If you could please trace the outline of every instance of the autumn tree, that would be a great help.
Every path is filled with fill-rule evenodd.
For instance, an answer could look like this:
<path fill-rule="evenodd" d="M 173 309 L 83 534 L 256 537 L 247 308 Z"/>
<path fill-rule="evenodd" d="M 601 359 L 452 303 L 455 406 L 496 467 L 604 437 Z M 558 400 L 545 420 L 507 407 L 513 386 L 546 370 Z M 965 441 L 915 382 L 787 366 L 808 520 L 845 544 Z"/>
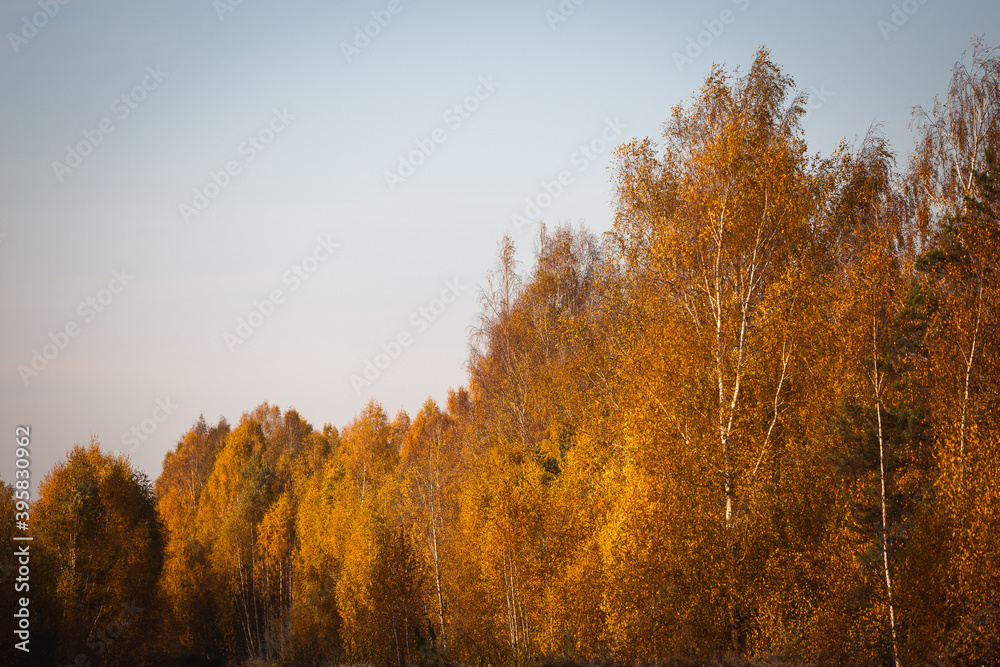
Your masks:
<path fill-rule="evenodd" d="M 96 439 L 85 446 L 78 445 L 46 475 L 39 486 L 38 499 L 33 507 L 32 528 L 39 557 L 51 575 L 58 607 L 58 660 L 70 664 L 81 654 L 89 654 L 105 665 L 134 665 L 144 650 L 144 629 L 150 620 L 142 615 L 152 607 L 156 583 L 162 564 L 162 535 L 155 508 L 152 485 L 143 473 L 136 471 L 125 457 L 102 453 Z"/>
<path fill-rule="evenodd" d="M 453 421 L 429 399 L 414 419 L 403 442 L 401 457 L 403 476 L 401 488 L 401 515 L 428 570 L 428 579 L 432 584 L 432 600 L 429 606 L 436 610 L 437 634 L 442 654 L 447 654 L 450 617 L 452 592 L 457 583 L 454 579 L 452 546 L 457 512 L 457 484 L 461 464 L 459 443 L 452 433 Z"/>
<path fill-rule="evenodd" d="M 195 655 L 214 656 L 220 654 L 222 640 L 214 622 L 206 622 L 204 615 L 214 618 L 215 602 L 204 585 L 208 567 L 207 554 L 199 541 L 196 519 L 199 500 L 214 466 L 215 459 L 231 428 L 224 418 L 211 428 L 201 416 L 172 450 L 165 455 L 162 470 L 155 485 L 158 514 L 163 524 L 165 541 L 163 570 L 158 587 L 164 620 L 161 629 L 162 652 L 174 652 L 179 646 Z"/>
<path fill-rule="evenodd" d="M 329 469 L 329 494 L 338 486 L 332 509 L 337 532 L 331 535 L 336 551 L 333 555 L 338 568 L 335 596 L 343 644 L 349 658 L 385 664 L 408 664 L 416 653 L 416 629 L 427 624 L 422 599 L 422 573 L 410 541 L 400 523 L 394 500 L 398 498 L 400 447 L 410 427 L 409 417 L 402 411 L 391 421 L 379 403 L 370 401 L 358 417 L 344 428 L 339 456 Z"/>
<path fill-rule="evenodd" d="M 207 556 L 210 571 L 201 585 L 210 587 L 215 598 L 228 653 L 233 656 L 265 656 L 267 651 L 266 639 L 267 621 L 262 596 L 255 574 L 260 553 L 258 546 L 259 525 L 272 501 L 272 473 L 266 462 L 264 433 L 260 423 L 252 418 L 246 418 L 227 437 L 200 499 L 196 520 L 199 541 Z"/>
<path fill-rule="evenodd" d="M 659 412 L 657 428 L 636 434 L 645 445 L 690 457 L 691 472 L 719 484 L 718 510 L 705 507 L 704 521 L 721 526 L 718 588 L 727 611 L 730 645 L 738 650 L 746 646 L 748 603 L 736 569 L 752 545 L 754 505 L 776 451 L 799 340 L 792 317 L 809 281 L 808 251 L 810 224 L 814 211 L 813 180 L 799 126 L 803 99 L 792 94 L 792 83 L 761 49 L 746 74 L 735 80 L 717 65 L 690 107 L 677 106 L 665 126 L 662 146 L 634 141 L 620 149 L 617 169 L 616 238 L 647 338 L 640 340 L 640 365 L 673 376 L 661 379 L 635 368 L 636 387 L 645 401 Z"/>
<path fill-rule="evenodd" d="M 909 270 L 904 242 L 908 211 L 895 185 L 892 169 L 893 157 L 883 137 L 872 131 L 855 155 L 842 154 L 839 166 L 843 185 L 834 198 L 836 222 L 843 230 L 840 240 L 849 250 L 839 253 L 841 284 L 846 297 L 839 315 L 844 334 L 843 347 L 847 361 L 843 370 L 856 382 L 846 396 L 841 426 L 844 448 L 838 472 L 850 479 L 856 509 L 853 517 L 860 543 L 870 547 L 870 553 L 860 558 L 879 574 L 874 614 L 885 619 L 887 642 L 878 641 L 878 634 L 865 628 L 872 644 L 865 650 L 878 650 L 885 645 L 895 665 L 901 664 L 901 624 L 895 554 L 904 537 L 903 490 L 906 473 L 915 474 L 928 457 L 922 450 L 922 415 L 914 409 L 913 395 L 906 391 L 907 341 L 901 326 L 905 310 Z"/>
<path fill-rule="evenodd" d="M 996 661 L 1000 622 L 997 588 L 996 534 L 1000 525 L 995 484 L 1000 407 L 996 386 L 1000 371 L 1000 285 L 995 268 L 1000 247 L 1000 202 L 997 185 L 1000 150 L 1000 55 L 978 38 L 956 66 L 947 94 L 927 110 L 917 109 L 918 144 L 909 171 L 910 192 L 927 242 L 916 263 L 929 317 L 921 360 L 922 398 L 932 416 L 931 428 L 939 468 L 934 493 L 939 500 L 934 512 L 922 517 L 919 527 L 926 543 L 936 548 L 932 560 L 915 553 L 910 558 L 916 578 L 933 586 L 936 605 L 913 604 L 921 629 L 913 648 L 916 657 L 932 655 L 935 660 L 977 663 Z"/>
<path fill-rule="evenodd" d="M 337 603 L 336 590 L 342 575 L 346 544 L 357 502 L 353 479 L 348 473 L 339 433 L 331 428 L 323 434 L 331 440 L 331 451 L 324 464 L 300 485 L 300 499 L 296 512 L 296 527 L 299 543 L 295 554 L 293 582 L 292 628 L 295 646 L 293 654 L 306 661 L 331 660 L 343 656 L 343 626 Z"/>
<path fill-rule="evenodd" d="M 524 330 L 519 324 L 518 300 L 522 286 L 522 279 L 518 271 L 515 247 L 510 237 L 506 234 L 501 242 L 497 264 L 487 276 L 488 287 L 481 295 L 482 312 L 474 332 L 470 353 L 471 390 L 477 402 L 492 405 L 492 418 L 479 426 L 489 431 L 487 435 L 492 441 L 518 442 L 527 448 L 536 425 L 531 418 L 531 401 L 528 377 L 528 345 L 524 338 Z"/>

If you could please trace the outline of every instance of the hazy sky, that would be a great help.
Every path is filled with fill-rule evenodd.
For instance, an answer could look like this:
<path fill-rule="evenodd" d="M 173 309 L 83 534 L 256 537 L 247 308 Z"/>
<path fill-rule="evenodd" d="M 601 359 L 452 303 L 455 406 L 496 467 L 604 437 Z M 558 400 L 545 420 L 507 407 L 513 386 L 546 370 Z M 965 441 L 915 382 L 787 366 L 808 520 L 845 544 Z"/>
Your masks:
<path fill-rule="evenodd" d="M 828 153 L 840 138 L 855 139 L 880 122 L 902 159 L 909 151 L 911 109 L 945 92 L 952 67 L 974 34 L 1000 44 L 1000 4 L 993 0 L 782 2 L 731 0 L 693 3 L 594 0 L 492 1 L 377 0 L 364 2 L 5 0 L 0 5 L 0 83 L 0 430 L 12 445 L 0 459 L 0 478 L 13 479 L 15 426 L 31 424 L 34 482 L 74 445 L 96 435 L 106 449 L 126 451 L 154 479 L 164 456 L 202 412 L 211 424 L 224 414 L 232 423 L 262 401 L 297 410 L 318 428 L 327 422 L 343 427 L 373 395 L 392 413 L 401 407 L 413 414 L 429 395 L 442 402 L 448 388 L 464 384 L 469 330 L 477 312 L 478 284 L 493 263 L 502 233 L 511 232 L 526 263 L 532 258 L 533 226 L 515 226 L 512 215 L 533 218 L 529 200 L 547 206 L 533 219 L 581 221 L 599 233 L 611 225 L 610 147 L 633 137 L 658 136 L 671 107 L 692 97 L 714 61 L 745 68 L 761 44 L 816 102 L 804 129 L 812 152 Z M 382 346 L 403 336 L 396 358 L 380 357 Z"/>

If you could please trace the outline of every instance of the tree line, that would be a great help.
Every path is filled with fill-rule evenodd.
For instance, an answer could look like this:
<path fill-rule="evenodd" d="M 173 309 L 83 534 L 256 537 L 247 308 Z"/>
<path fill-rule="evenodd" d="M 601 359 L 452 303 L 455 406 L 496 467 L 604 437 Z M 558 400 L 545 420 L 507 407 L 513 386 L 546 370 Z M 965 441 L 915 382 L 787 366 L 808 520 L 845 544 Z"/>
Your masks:
<path fill-rule="evenodd" d="M 231 424 L 198 421 L 166 456 L 155 484 L 95 443 L 74 449 L 44 480 L 31 515 L 37 566 L 31 581 L 39 650 L 58 664 L 187 664 L 530 664 L 541 659 L 757 659 L 796 656 L 807 664 L 970 665 L 1000 663 L 1000 329 L 1000 55 L 976 39 L 940 100 L 914 114 L 917 145 L 901 165 L 878 126 L 826 156 L 809 154 L 801 124 L 807 100 L 762 48 L 744 73 L 715 66 L 690 104 L 674 107 L 659 140 L 632 140 L 615 153 L 614 228 L 599 238 L 581 226 L 540 227 L 531 271 L 520 270 L 511 238 L 503 238 L 470 344 L 468 386 L 449 391 L 443 406 L 429 399 L 415 415 L 389 413 L 374 399 L 344 428 L 315 428 L 295 412 L 264 403 Z M 12 488 L 0 508 L 13 526 Z"/>

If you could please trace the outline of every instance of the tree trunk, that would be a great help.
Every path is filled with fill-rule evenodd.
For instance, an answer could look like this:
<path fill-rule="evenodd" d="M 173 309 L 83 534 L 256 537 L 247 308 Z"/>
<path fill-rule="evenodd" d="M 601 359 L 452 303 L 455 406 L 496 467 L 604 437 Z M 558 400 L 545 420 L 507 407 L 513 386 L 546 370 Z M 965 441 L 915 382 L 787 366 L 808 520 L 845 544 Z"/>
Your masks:
<path fill-rule="evenodd" d="M 874 372 L 873 381 L 878 428 L 881 494 L 880 498 L 881 510 L 881 535 L 883 563 L 883 572 L 886 586 L 894 663 L 895 667 L 900 667 L 900 663 L 897 639 L 892 579 L 889 565 L 887 535 L 888 531 L 886 482 L 885 451 L 881 414 L 881 391 L 884 379 L 880 375 L 878 363 L 877 336 L 877 318 L 873 311 L 872 341 L 873 363 Z"/>
<path fill-rule="evenodd" d="M 447 644 L 445 632 L 445 625 L 443 611 L 443 599 L 440 576 L 440 570 L 438 546 L 436 524 L 436 520 L 432 513 L 432 545 L 434 564 L 434 571 L 436 590 L 438 601 L 438 607 L 439 619 L 441 630 L 441 643 L 445 653 L 447 652 Z"/>

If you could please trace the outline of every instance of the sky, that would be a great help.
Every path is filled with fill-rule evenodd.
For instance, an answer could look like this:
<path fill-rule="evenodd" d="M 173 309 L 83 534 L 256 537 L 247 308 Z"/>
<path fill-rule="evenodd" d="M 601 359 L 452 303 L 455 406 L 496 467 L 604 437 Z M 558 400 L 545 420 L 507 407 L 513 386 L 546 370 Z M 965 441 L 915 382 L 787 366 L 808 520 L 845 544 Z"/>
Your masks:
<path fill-rule="evenodd" d="M 811 153 L 828 154 L 842 138 L 854 142 L 879 123 L 903 164 L 913 144 L 912 111 L 946 92 L 951 70 L 975 35 L 1000 45 L 1000 4 L 993 0 L 843 0 L 839 2 L 584 0 L 383 0 L 348 2 L 241 0 L 3 0 L 0 17 L 0 431 L 11 446 L 0 451 L 0 480 L 13 481 L 15 428 L 29 425 L 32 486 L 75 445 L 96 437 L 106 451 L 124 453 L 154 480 L 166 454 L 202 414 L 211 425 L 224 415 L 231 424 L 262 402 L 295 409 L 315 426 L 345 426 L 373 396 L 390 412 L 416 412 L 429 396 L 443 404 L 449 388 L 465 385 L 470 332 L 478 311 L 480 290 L 505 232 L 512 236 L 525 269 L 531 267 L 537 223 L 581 222 L 597 234 L 612 228 L 612 150 L 633 138 L 658 137 L 673 105 L 690 102 L 714 63 L 745 70 L 761 45 L 813 101 L 804 129 Z"/>

